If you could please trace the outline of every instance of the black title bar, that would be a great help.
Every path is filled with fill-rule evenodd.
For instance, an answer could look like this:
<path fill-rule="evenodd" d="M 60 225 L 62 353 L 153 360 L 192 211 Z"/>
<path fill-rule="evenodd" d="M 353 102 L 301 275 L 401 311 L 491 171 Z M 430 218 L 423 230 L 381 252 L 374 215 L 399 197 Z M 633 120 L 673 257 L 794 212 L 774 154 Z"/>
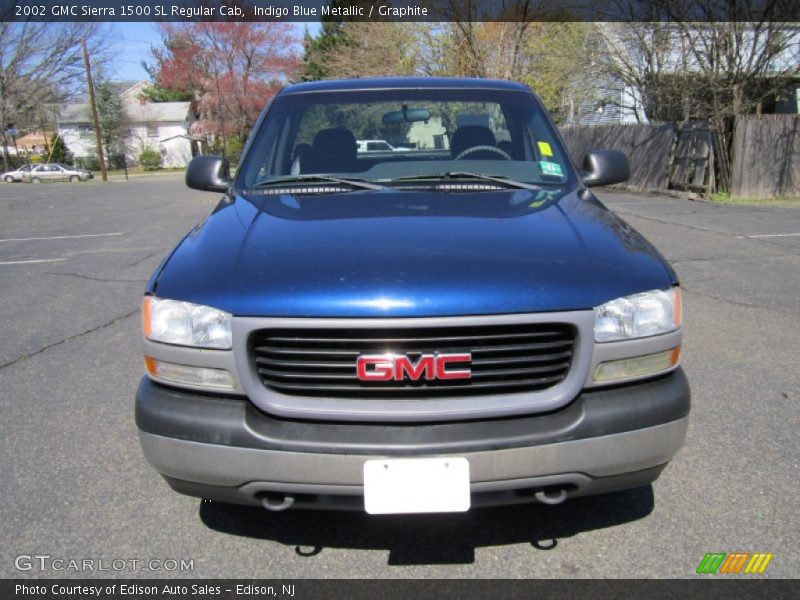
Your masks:
<path fill-rule="evenodd" d="M 500 598 L 507 600 L 529 600 L 533 598 L 567 598 L 605 600 L 624 598 L 702 600 L 728 600 L 740 598 L 768 598 L 776 600 L 796 597 L 796 582 L 789 580 L 771 580 L 741 579 L 710 576 L 699 576 L 691 580 L 486 580 L 230 580 L 180 580 L 158 579 L 118 580 L 109 579 L 59 580 L 50 579 L 44 580 L 26 579 L 0 580 L 0 597 L 4 600 L 185 600 L 333 600 L 337 599 L 358 600 L 416 600 L 457 598 L 461 600 Z"/>
<path fill-rule="evenodd" d="M 393 21 L 397 22 L 500 21 L 510 22 L 537 21 L 609 21 L 626 22 L 649 21 L 749 22 L 800 22 L 800 1 L 796 0 L 425 0 L 46 0 L 0 0 L 0 22 L 82 22 L 101 21 L 105 22 L 266 21 L 308 22 L 315 21 Z"/>

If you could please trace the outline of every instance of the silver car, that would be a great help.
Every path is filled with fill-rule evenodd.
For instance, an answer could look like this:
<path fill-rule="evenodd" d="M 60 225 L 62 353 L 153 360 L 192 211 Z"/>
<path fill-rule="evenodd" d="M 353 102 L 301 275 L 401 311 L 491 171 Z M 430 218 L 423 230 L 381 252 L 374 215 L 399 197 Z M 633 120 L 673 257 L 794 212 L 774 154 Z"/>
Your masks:
<path fill-rule="evenodd" d="M 2 178 L 6 183 L 10 183 L 19 182 L 23 181 L 24 174 L 26 174 L 37 165 L 31 164 L 27 164 L 22 166 L 15 170 L 9 171 L 2 174 Z"/>
<path fill-rule="evenodd" d="M 23 174 L 22 180 L 27 182 L 38 183 L 53 181 L 85 181 L 94 177 L 90 171 L 83 169 L 79 169 L 56 163 L 37 165 L 29 171 Z"/>

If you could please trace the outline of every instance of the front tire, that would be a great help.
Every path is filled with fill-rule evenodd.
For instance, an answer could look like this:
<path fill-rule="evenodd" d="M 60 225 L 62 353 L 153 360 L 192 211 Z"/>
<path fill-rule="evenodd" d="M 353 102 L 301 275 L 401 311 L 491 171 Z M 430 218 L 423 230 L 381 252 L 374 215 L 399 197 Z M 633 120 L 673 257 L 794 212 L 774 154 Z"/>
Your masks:
<path fill-rule="evenodd" d="M 11 176 L 6 176 L 4 179 L 6 183 L 14 183 L 15 179 Z"/>
<path fill-rule="evenodd" d="M 72 182 L 80 181 L 80 177 L 76 175 L 72 175 L 74 176 L 70 176 L 69 181 Z"/>

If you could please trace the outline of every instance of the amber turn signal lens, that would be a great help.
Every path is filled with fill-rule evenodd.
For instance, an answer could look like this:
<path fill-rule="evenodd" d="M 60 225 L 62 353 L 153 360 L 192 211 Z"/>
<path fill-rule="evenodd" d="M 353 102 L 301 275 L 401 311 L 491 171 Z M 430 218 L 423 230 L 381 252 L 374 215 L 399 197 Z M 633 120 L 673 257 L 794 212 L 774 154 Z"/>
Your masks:
<path fill-rule="evenodd" d="M 155 379 L 205 388 L 224 389 L 233 390 L 235 386 L 233 378 L 230 372 L 224 369 L 220 369 L 182 365 L 158 360 L 145 356 L 145 367 L 149 375 Z"/>
<path fill-rule="evenodd" d="M 678 362 L 680 355 L 680 346 L 673 349 L 658 353 L 600 363 L 596 368 L 593 377 L 594 381 L 600 383 L 645 376 L 659 373 L 675 366 Z"/>
<path fill-rule="evenodd" d="M 149 296 L 147 296 L 143 299 L 142 310 L 142 320 L 143 332 L 145 337 L 149 337 L 151 334 L 151 301 Z"/>

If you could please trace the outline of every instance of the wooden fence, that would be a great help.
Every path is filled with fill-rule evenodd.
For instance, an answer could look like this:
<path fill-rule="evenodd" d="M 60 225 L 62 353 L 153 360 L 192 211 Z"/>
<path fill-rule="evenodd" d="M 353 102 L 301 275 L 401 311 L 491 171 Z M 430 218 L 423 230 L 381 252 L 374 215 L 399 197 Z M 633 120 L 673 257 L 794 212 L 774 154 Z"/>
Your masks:
<path fill-rule="evenodd" d="M 564 127 L 561 131 L 572 159 L 580 168 L 583 155 L 592 149 L 613 148 L 624 152 L 631 162 L 631 176 L 626 185 L 639 190 L 660 190 L 673 189 L 699 191 L 706 195 L 727 187 L 734 197 L 800 197 L 800 115 L 745 115 L 737 118 L 733 141 L 733 163 L 729 166 L 714 130 L 705 123 L 673 124 L 637 124 Z"/>
<path fill-rule="evenodd" d="M 662 190 L 667 188 L 671 152 L 672 152 L 676 131 L 674 124 L 653 125 L 645 124 L 635 124 L 621 125 L 575 126 L 562 128 L 561 133 L 565 140 L 569 154 L 577 166 L 581 167 L 583 155 L 590 150 L 602 148 L 611 148 L 620 150 L 629 157 L 631 168 L 631 176 L 627 185 L 642 190 Z"/>
<path fill-rule="evenodd" d="M 748 115 L 737 118 L 734 134 L 734 157 L 732 171 L 731 194 L 737 197 L 800 197 L 800 115 Z"/>

